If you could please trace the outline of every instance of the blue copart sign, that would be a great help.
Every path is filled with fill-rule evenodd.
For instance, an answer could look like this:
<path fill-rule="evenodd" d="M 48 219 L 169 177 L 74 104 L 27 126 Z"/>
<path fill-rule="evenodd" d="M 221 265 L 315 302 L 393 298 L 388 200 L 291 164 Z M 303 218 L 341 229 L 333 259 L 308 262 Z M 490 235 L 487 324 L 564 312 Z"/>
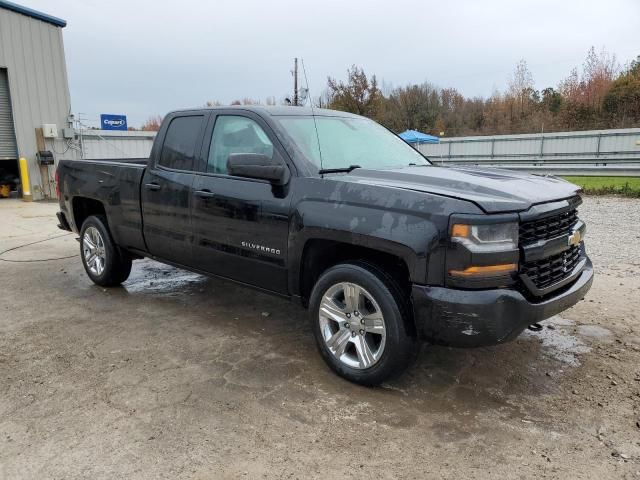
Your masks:
<path fill-rule="evenodd" d="M 106 130 L 122 130 L 126 131 L 128 127 L 127 126 L 127 119 L 125 115 L 102 114 L 100 115 L 101 121 L 101 129 Z"/>

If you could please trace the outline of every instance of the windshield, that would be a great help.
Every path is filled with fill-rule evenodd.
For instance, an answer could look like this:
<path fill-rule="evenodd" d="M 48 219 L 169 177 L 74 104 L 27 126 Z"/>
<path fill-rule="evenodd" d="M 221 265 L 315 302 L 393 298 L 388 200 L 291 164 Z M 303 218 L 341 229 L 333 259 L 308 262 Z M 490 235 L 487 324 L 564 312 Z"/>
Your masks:
<path fill-rule="evenodd" d="M 424 157 L 398 137 L 377 123 L 366 118 L 332 117 L 319 116 L 314 118 L 310 116 L 293 116 L 289 117 L 277 117 L 282 126 L 308 160 L 321 169 L 347 168 L 354 165 L 370 169 L 391 168 L 412 165 L 428 165 L 429 163 Z"/>

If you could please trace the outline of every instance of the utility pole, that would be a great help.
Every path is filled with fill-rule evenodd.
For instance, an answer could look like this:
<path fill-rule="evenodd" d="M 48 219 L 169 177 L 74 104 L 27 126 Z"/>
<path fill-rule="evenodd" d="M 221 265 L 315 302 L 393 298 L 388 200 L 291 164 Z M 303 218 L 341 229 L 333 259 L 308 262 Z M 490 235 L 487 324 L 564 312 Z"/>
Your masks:
<path fill-rule="evenodd" d="M 298 60 L 297 56 L 294 60 L 294 73 L 293 71 L 294 79 L 294 93 L 293 104 L 294 106 L 298 106 Z"/>
<path fill-rule="evenodd" d="M 84 159 L 84 143 L 83 134 L 82 113 L 78 113 L 77 122 L 79 136 L 79 140 L 80 154 L 81 159 Z"/>

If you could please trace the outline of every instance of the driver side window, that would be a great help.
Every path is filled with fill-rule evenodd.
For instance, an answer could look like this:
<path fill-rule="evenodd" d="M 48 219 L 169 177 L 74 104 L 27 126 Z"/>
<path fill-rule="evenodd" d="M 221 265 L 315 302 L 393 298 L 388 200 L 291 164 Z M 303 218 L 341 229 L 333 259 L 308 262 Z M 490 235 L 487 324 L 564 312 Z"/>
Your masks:
<path fill-rule="evenodd" d="M 246 117 L 229 115 L 217 116 L 212 136 L 209 152 L 207 170 L 210 173 L 227 174 L 227 160 L 230 154 L 239 153 L 252 153 L 265 155 L 272 159 L 273 155 L 273 145 L 264 131 L 256 121 Z"/>

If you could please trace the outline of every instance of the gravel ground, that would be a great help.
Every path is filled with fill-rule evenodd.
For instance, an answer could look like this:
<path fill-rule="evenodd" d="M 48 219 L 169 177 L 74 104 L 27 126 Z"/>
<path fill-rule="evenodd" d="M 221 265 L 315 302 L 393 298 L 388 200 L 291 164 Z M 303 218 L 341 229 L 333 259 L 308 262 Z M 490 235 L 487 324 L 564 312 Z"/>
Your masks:
<path fill-rule="evenodd" d="M 132 275 L 122 288 L 104 289 L 92 285 L 82 270 L 74 237 L 55 229 L 55 205 L 0 201 L 0 251 L 37 241 L 45 241 L 0 254 L 0 331 L 0 478 L 498 478 L 640 478 L 640 276 L 639 272 L 640 200 L 591 196 L 579 210 L 588 225 L 587 245 L 598 275 L 586 300 L 546 323 L 542 333 L 526 333 L 512 343 L 500 347 L 466 350 L 425 347 L 414 367 L 400 379 L 376 389 L 357 387 L 331 374 L 315 351 L 304 310 L 279 299 L 146 260 L 135 262 Z"/>
<path fill-rule="evenodd" d="M 608 196 L 597 197 L 586 197 L 586 201 L 580 209 L 580 216 L 587 222 L 588 252 L 594 264 L 613 271 L 618 271 L 622 274 L 629 277 L 637 277 L 640 264 L 640 199 L 610 197 Z"/>

